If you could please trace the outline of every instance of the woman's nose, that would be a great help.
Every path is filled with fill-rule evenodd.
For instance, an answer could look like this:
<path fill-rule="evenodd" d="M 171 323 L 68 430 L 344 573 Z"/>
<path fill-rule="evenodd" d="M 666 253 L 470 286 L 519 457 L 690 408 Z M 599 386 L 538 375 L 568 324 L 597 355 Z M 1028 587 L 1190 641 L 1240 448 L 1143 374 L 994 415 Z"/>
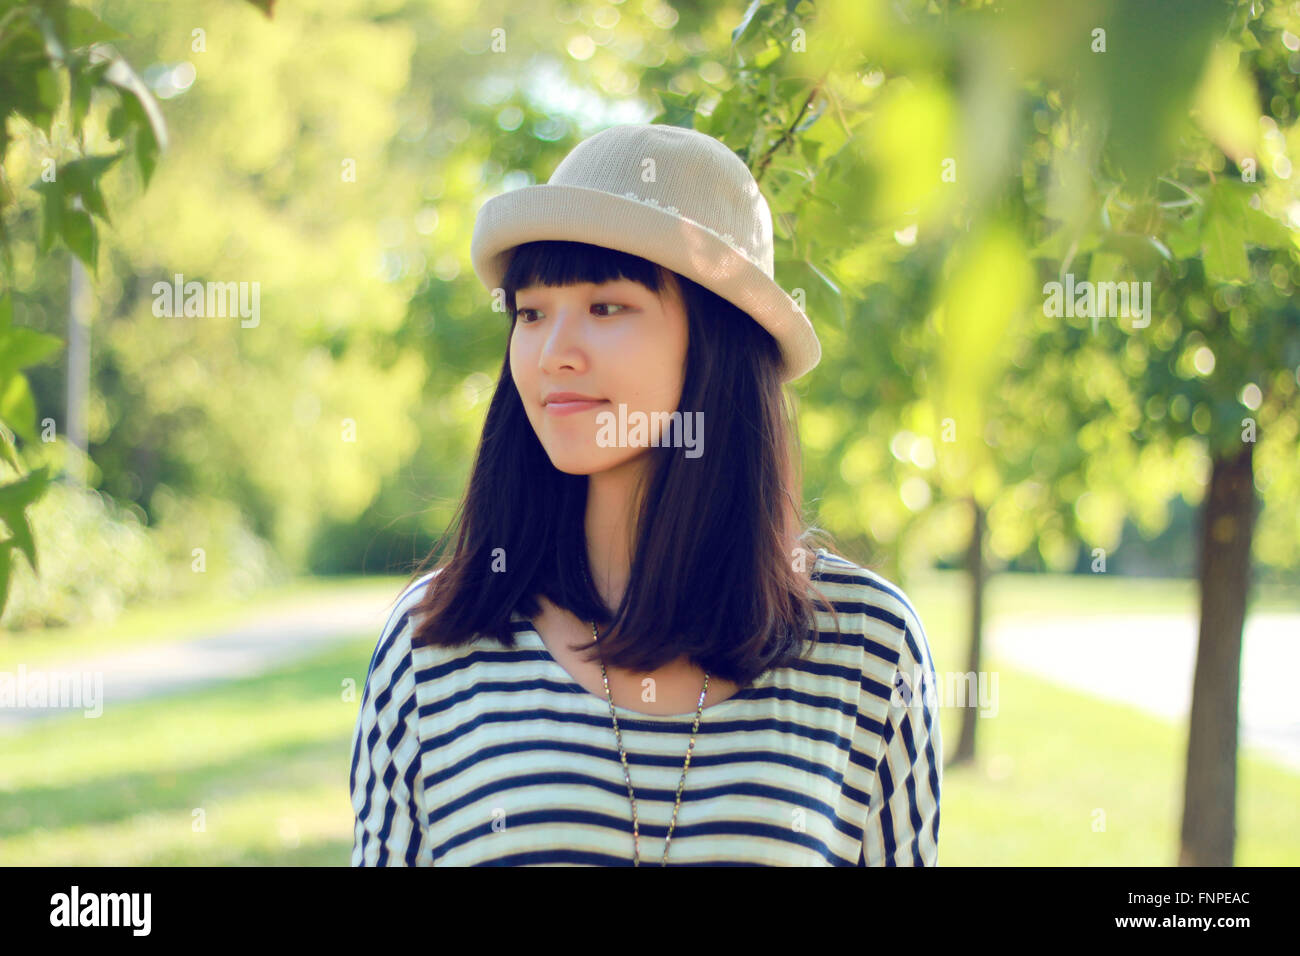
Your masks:
<path fill-rule="evenodd" d="M 583 316 L 576 306 L 561 305 L 556 307 L 553 313 L 554 319 L 546 333 L 539 362 L 543 367 L 565 361 L 573 362 L 582 349 L 583 341 Z"/>

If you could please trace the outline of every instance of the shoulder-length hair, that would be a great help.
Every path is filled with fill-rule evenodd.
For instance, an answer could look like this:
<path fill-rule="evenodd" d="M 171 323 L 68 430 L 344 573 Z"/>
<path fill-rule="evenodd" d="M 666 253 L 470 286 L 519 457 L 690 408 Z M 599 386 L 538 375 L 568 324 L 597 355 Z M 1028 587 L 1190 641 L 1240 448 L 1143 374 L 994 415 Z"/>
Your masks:
<path fill-rule="evenodd" d="M 647 448 L 629 579 L 620 606 L 610 610 L 584 575 L 587 476 L 563 473 L 552 464 L 529 421 L 510 370 L 508 345 L 458 517 L 415 573 L 425 574 L 458 524 L 455 551 L 438 565 L 438 574 L 413 610 L 412 645 L 461 646 L 487 634 L 513 649 L 512 610 L 531 618 L 540 612 L 539 594 L 584 620 L 603 624 L 600 641 L 571 649 L 633 672 L 649 672 L 686 655 L 696 666 L 745 687 L 770 668 L 788 665 L 816 641 L 812 590 L 840 625 L 834 607 L 806 576 L 815 556 L 812 541 L 831 536 L 804 523 L 796 418 L 780 379 L 780 348 L 772 335 L 739 308 L 689 279 L 643 258 L 585 243 L 538 240 L 515 248 L 502 284 L 512 334 L 517 313 L 515 291 L 534 284 L 550 286 L 628 278 L 661 295 L 674 280 L 683 297 L 689 327 L 685 374 L 679 410 L 702 411 L 709 439 L 704 453 L 689 459 L 672 439 Z"/>

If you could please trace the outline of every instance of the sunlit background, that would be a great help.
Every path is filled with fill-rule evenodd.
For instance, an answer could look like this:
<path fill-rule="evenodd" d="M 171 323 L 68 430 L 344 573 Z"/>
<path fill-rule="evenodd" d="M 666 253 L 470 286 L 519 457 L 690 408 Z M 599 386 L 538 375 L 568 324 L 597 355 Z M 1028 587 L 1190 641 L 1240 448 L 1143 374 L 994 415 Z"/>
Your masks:
<path fill-rule="evenodd" d="M 1300 707 L 1286 682 L 1300 661 L 1300 349 L 1300 192 L 1289 155 L 1299 149 L 1300 3 L 771 2 L 476 2 L 412 0 L 0 3 L 0 584 L 0 864 L 348 864 L 352 838 L 347 749 L 369 660 L 391 602 L 453 518 L 504 352 L 508 325 L 468 263 L 475 212 L 490 195 L 544 181 L 575 143 L 612 123 L 671 122 L 715 135 L 747 161 L 773 209 L 777 281 L 807 309 L 823 345 L 821 365 L 790 386 L 798 404 L 807 511 L 847 556 L 903 586 L 922 616 L 940 680 L 944 758 L 940 865 L 1300 863 Z M 33 687 L 54 672 L 101 676 L 102 714 L 32 702 Z M 186 311 L 188 282 L 231 288 L 241 309 Z M 1125 311 L 1076 296 L 1109 283 L 1135 294 Z"/>

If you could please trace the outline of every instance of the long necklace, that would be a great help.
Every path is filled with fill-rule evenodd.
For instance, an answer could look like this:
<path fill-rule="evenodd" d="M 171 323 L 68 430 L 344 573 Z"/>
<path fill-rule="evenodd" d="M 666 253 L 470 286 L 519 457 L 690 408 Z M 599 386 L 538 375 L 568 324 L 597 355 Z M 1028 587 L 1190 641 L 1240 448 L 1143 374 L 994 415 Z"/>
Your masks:
<path fill-rule="evenodd" d="M 603 658 L 601 664 L 602 677 L 609 706 L 618 748 L 628 790 L 633 817 L 634 831 L 634 866 L 639 866 L 639 823 L 635 798 L 626 756 L 622 743 Z M 677 817 L 685 781 L 702 713 L 703 703 L 707 694 L 708 675 L 706 670 L 703 687 L 699 700 L 681 778 L 677 789 L 673 812 L 665 843 L 664 854 L 660 865 L 666 866 L 670 842 Z M 592 620 L 593 642 L 598 640 L 597 624 Z M 590 578 L 586 571 L 585 555 L 582 567 L 590 585 Z"/>

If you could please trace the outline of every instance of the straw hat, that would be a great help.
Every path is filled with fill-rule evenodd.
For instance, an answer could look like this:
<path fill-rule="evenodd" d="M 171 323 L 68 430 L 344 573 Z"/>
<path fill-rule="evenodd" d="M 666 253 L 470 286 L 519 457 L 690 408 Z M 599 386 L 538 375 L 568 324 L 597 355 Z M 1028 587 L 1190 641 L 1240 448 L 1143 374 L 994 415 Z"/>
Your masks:
<path fill-rule="evenodd" d="M 501 287 L 512 247 L 532 241 L 553 240 L 584 242 L 636 255 L 684 275 L 740 308 L 771 333 L 780 345 L 783 358 L 782 381 L 795 380 L 817 366 L 822 347 L 807 316 L 773 278 L 773 234 L 770 208 L 744 161 L 721 141 L 696 130 L 661 124 L 624 124 L 604 129 L 581 142 L 562 160 L 547 183 L 518 188 L 488 199 L 479 210 L 471 244 L 473 270 L 490 291 Z"/>

